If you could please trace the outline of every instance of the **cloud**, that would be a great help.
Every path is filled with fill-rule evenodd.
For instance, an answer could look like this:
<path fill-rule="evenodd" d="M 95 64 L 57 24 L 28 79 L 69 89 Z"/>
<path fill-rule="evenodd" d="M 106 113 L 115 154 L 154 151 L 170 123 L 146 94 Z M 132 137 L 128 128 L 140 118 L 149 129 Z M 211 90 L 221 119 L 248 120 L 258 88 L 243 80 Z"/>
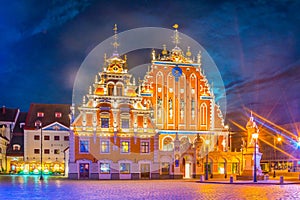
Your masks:
<path fill-rule="evenodd" d="M 38 25 L 34 27 L 31 33 L 33 35 L 43 32 L 47 31 L 49 29 L 57 27 L 62 25 L 73 19 L 82 12 L 89 6 L 90 6 L 93 1 L 94 0 L 82 0 L 84 1 L 76 0 L 78 1 L 70 0 L 65 1 L 59 0 L 53 2 L 53 4 L 47 13 L 45 17 Z"/>

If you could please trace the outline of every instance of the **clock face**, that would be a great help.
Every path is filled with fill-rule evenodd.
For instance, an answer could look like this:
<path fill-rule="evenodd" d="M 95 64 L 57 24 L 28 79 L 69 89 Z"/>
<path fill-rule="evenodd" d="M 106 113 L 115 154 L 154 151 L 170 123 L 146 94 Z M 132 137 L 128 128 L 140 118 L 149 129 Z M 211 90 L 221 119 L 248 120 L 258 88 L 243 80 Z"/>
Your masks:
<path fill-rule="evenodd" d="M 177 82 L 179 77 L 182 75 L 182 69 L 179 67 L 177 66 L 172 69 L 172 74 L 175 78 L 176 83 Z"/>

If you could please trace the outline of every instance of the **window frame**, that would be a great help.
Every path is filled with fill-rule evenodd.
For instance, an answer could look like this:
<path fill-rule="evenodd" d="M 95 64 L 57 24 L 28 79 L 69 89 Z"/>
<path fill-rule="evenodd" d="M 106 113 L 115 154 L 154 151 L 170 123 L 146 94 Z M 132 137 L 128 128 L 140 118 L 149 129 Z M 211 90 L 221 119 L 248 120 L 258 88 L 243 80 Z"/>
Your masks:
<path fill-rule="evenodd" d="M 122 174 L 130 174 L 131 172 L 131 163 L 126 162 L 123 162 L 119 163 L 119 173 Z M 129 165 L 128 169 L 129 168 L 128 170 L 126 166 L 126 171 L 124 170 L 125 171 L 122 170 L 121 172 L 121 165 Z"/>
<path fill-rule="evenodd" d="M 111 163 L 107 162 L 100 162 L 99 168 L 100 174 L 110 174 L 111 172 L 111 166 L 110 168 Z M 108 171 L 103 172 L 101 166 L 102 168 L 102 164 L 107 165 L 108 165 Z"/>
<path fill-rule="evenodd" d="M 100 140 L 100 153 L 103 154 L 109 154 L 110 152 L 110 141 L 108 140 Z M 103 144 L 101 143 L 108 143 L 106 144 L 107 146 L 107 150 L 109 151 L 101 151 L 103 150 L 102 147 Z"/>
<path fill-rule="evenodd" d="M 86 154 L 90 153 L 90 144 L 88 143 L 90 143 L 88 139 L 83 139 L 79 140 L 79 153 L 82 154 Z M 85 146 L 86 150 L 85 148 L 86 151 L 82 151 L 81 146 L 81 142 L 87 142 L 87 149 Z"/>
<path fill-rule="evenodd" d="M 60 136 L 59 135 L 55 135 L 54 137 L 54 141 L 60 141 Z M 57 138 L 59 139 L 56 139 Z"/>
<path fill-rule="evenodd" d="M 129 154 L 130 152 L 130 141 L 128 140 L 120 140 L 120 153 L 123 154 Z M 124 145 L 123 147 L 123 142 L 126 143 L 128 143 L 128 151 L 123 151 L 124 149 L 123 150 Z"/>
<path fill-rule="evenodd" d="M 145 154 L 149 154 L 150 152 L 150 141 L 148 140 L 141 140 L 140 143 L 140 153 Z M 144 152 L 143 150 L 145 149 L 142 147 L 148 147 L 148 151 Z M 147 143 L 149 144 L 145 146 L 144 144 L 143 146 L 143 143 Z"/>
<path fill-rule="evenodd" d="M 40 140 L 40 135 L 34 135 L 34 140 L 35 140 Z M 39 139 L 37 139 L 37 138 L 38 138 Z"/>

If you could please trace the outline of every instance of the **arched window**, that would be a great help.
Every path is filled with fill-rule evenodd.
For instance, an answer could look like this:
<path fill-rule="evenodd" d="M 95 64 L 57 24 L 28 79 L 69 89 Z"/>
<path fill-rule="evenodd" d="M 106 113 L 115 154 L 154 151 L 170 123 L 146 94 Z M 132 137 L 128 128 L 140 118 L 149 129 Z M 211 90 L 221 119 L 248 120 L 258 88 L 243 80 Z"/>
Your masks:
<path fill-rule="evenodd" d="M 114 85 L 113 84 L 109 84 L 108 87 L 108 96 L 112 96 L 114 92 Z"/>
<path fill-rule="evenodd" d="M 117 87 L 117 96 L 123 96 L 123 86 L 120 84 L 118 84 Z"/>
<path fill-rule="evenodd" d="M 172 151 L 174 149 L 174 145 L 173 140 L 171 137 L 166 137 L 165 139 L 164 137 L 163 144 L 163 150 L 166 151 Z"/>
<path fill-rule="evenodd" d="M 201 114 L 200 123 L 202 125 L 207 125 L 207 107 L 205 103 L 202 103 L 200 107 L 200 116 Z"/>

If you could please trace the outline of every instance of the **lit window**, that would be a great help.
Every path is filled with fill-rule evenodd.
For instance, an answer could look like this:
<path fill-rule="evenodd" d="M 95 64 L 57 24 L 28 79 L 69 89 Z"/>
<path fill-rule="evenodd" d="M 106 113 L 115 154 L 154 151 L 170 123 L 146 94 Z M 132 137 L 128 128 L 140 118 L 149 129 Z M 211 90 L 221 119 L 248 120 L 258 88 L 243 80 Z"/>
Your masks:
<path fill-rule="evenodd" d="M 80 152 L 83 153 L 88 153 L 89 151 L 89 141 L 87 140 L 80 140 Z"/>
<path fill-rule="evenodd" d="M 40 154 L 40 149 L 34 149 L 34 154 Z"/>
<path fill-rule="evenodd" d="M 55 117 L 57 118 L 61 118 L 62 117 L 62 113 L 58 112 L 55 112 Z"/>
<path fill-rule="evenodd" d="M 49 135 L 45 135 L 44 138 L 44 140 L 50 140 L 50 136 Z"/>
<path fill-rule="evenodd" d="M 161 170 L 163 175 L 164 174 L 169 174 L 170 164 L 167 162 L 163 162 L 162 165 Z"/>
<path fill-rule="evenodd" d="M 54 154 L 60 154 L 60 150 L 58 149 L 54 149 Z"/>
<path fill-rule="evenodd" d="M 54 136 L 54 140 L 56 141 L 60 140 L 60 137 L 58 136 Z"/>
<path fill-rule="evenodd" d="M 42 112 L 37 112 L 37 117 L 44 117 L 44 113 Z"/>
<path fill-rule="evenodd" d="M 64 141 L 69 141 L 69 136 L 64 136 Z"/>
<path fill-rule="evenodd" d="M 34 140 L 40 140 L 40 136 L 38 135 L 34 135 Z"/>
<path fill-rule="evenodd" d="M 121 153 L 129 153 L 129 142 L 127 141 L 122 141 L 121 144 Z"/>
<path fill-rule="evenodd" d="M 50 149 L 44 149 L 44 154 L 50 154 Z"/>
<path fill-rule="evenodd" d="M 109 145 L 109 141 L 101 141 L 101 153 L 109 153 L 110 150 Z"/>
<path fill-rule="evenodd" d="M 127 174 L 131 173 L 130 172 L 130 163 L 120 163 L 120 173 Z"/>
<path fill-rule="evenodd" d="M 108 163 L 100 163 L 100 173 L 105 174 L 109 174 L 110 172 L 110 164 Z"/>
<path fill-rule="evenodd" d="M 13 147 L 14 152 L 15 151 L 19 151 L 21 148 L 22 147 L 18 144 L 14 144 Z M 1 153 L 1 152 L 0 151 L 0 153 Z"/>
<path fill-rule="evenodd" d="M 172 138 L 168 137 L 166 137 L 163 141 L 163 150 L 166 151 L 172 151 L 174 146 L 173 147 L 173 142 Z"/>
<path fill-rule="evenodd" d="M 149 153 L 149 142 L 141 142 L 141 152 L 144 153 Z"/>
<path fill-rule="evenodd" d="M 129 128 L 129 119 L 122 119 L 121 124 L 122 122 L 122 128 Z"/>
<path fill-rule="evenodd" d="M 109 118 L 101 118 L 101 128 L 109 128 Z"/>

